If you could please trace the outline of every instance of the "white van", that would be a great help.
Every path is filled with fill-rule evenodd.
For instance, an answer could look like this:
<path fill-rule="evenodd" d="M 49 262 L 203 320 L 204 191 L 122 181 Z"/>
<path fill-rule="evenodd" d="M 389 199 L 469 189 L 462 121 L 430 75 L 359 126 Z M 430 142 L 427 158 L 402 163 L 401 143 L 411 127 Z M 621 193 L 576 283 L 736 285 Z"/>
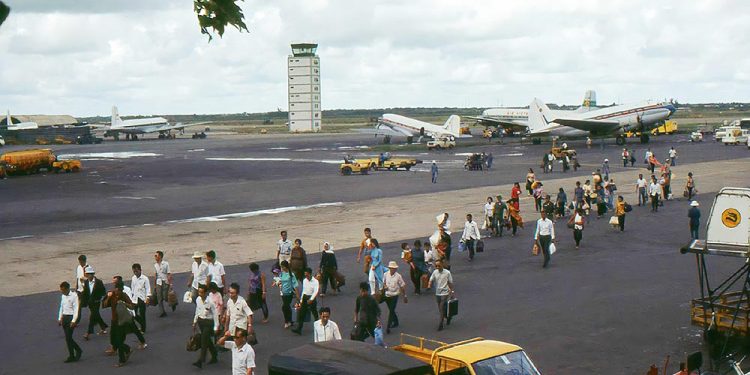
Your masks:
<path fill-rule="evenodd" d="M 746 144 L 748 141 L 748 135 L 750 131 L 746 129 L 730 129 L 722 139 L 723 145 L 728 145 L 732 144 L 733 145 Z"/>

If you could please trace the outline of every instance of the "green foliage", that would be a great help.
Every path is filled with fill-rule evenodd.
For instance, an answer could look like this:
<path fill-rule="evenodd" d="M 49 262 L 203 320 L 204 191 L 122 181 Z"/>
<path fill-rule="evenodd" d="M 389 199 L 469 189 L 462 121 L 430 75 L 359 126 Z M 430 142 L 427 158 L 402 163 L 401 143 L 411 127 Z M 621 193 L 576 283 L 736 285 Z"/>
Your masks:
<path fill-rule="evenodd" d="M 248 30 L 244 20 L 244 15 L 241 8 L 237 2 L 245 0 L 194 0 L 194 10 L 197 16 L 202 34 L 208 35 L 210 43 L 213 37 L 213 32 L 222 37 L 224 33 L 226 26 L 230 25 L 236 27 L 240 32 Z"/>

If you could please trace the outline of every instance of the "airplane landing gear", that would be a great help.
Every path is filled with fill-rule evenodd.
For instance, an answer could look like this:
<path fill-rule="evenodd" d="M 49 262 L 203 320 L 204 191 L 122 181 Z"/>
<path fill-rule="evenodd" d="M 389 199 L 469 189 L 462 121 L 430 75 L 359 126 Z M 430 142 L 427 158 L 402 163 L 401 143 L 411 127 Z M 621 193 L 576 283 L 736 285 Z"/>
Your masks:
<path fill-rule="evenodd" d="M 406 139 L 407 144 L 412 144 L 413 142 L 413 136 L 408 136 Z"/>

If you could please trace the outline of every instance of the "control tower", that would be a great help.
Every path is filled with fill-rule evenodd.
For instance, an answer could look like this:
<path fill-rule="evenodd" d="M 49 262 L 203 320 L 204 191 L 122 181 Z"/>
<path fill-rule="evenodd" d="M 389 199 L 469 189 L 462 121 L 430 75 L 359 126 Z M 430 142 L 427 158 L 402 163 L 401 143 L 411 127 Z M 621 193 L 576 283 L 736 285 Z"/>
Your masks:
<path fill-rule="evenodd" d="M 288 56 L 288 126 L 290 132 L 317 132 L 321 130 L 322 117 L 320 93 L 320 67 L 319 58 L 316 54 L 318 44 L 306 43 L 291 44 L 292 54 Z"/>

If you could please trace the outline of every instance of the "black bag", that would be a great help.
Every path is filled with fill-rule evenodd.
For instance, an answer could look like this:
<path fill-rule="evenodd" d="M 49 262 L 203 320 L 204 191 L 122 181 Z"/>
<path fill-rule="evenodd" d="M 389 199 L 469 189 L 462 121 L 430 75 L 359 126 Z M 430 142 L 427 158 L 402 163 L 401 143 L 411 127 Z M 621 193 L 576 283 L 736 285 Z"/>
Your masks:
<path fill-rule="evenodd" d="M 252 346 L 254 346 L 258 344 L 258 342 L 256 334 L 254 330 L 254 329 L 251 328 L 251 329 L 247 331 L 247 337 L 246 339 L 248 344 L 249 344 Z"/>
<path fill-rule="evenodd" d="M 350 335 L 350 339 L 354 341 L 364 341 L 368 335 L 366 331 L 361 325 L 359 322 L 355 322 L 351 332 Z"/>
<path fill-rule="evenodd" d="M 452 317 L 457 315 L 458 313 L 458 299 L 452 298 L 447 301 L 445 305 L 446 307 L 446 317 Z"/>
<path fill-rule="evenodd" d="M 158 301 L 157 296 L 158 295 L 154 294 L 148 297 L 148 305 L 151 306 L 156 306 L 158 305 Z"/>
<path fill-rule="evenodd" d="M 632 210 L 632 205 L 631 205 L 627 203 L 625 203 L 624 210 L 626 212 L 631 212 Z"/>
<path fill-rule="evenodd" d="M 189 351 L 193 352 L 198 350 L 201 348 L 200 337 L 200 333 L 196 332 L 195 328 L 194 330 L 193 328 L 193 332 L 191 335 L 188 339 L 186 347 L 186 350 Z"/>
<path fill-rule="evenodd" d="M 117 313 L 117 323 L 119 326 L 123 326 L 133 322 L 133 317 L 127 307 L 123 301 L 118 301 L 115 308 Z"/>
<path fill-rule="evenodd" d="M 476 243 L 475 247 L 475 251 L 478 253 L 484 252 L 484 242 L 481 240 L 477 240 Z"/>

